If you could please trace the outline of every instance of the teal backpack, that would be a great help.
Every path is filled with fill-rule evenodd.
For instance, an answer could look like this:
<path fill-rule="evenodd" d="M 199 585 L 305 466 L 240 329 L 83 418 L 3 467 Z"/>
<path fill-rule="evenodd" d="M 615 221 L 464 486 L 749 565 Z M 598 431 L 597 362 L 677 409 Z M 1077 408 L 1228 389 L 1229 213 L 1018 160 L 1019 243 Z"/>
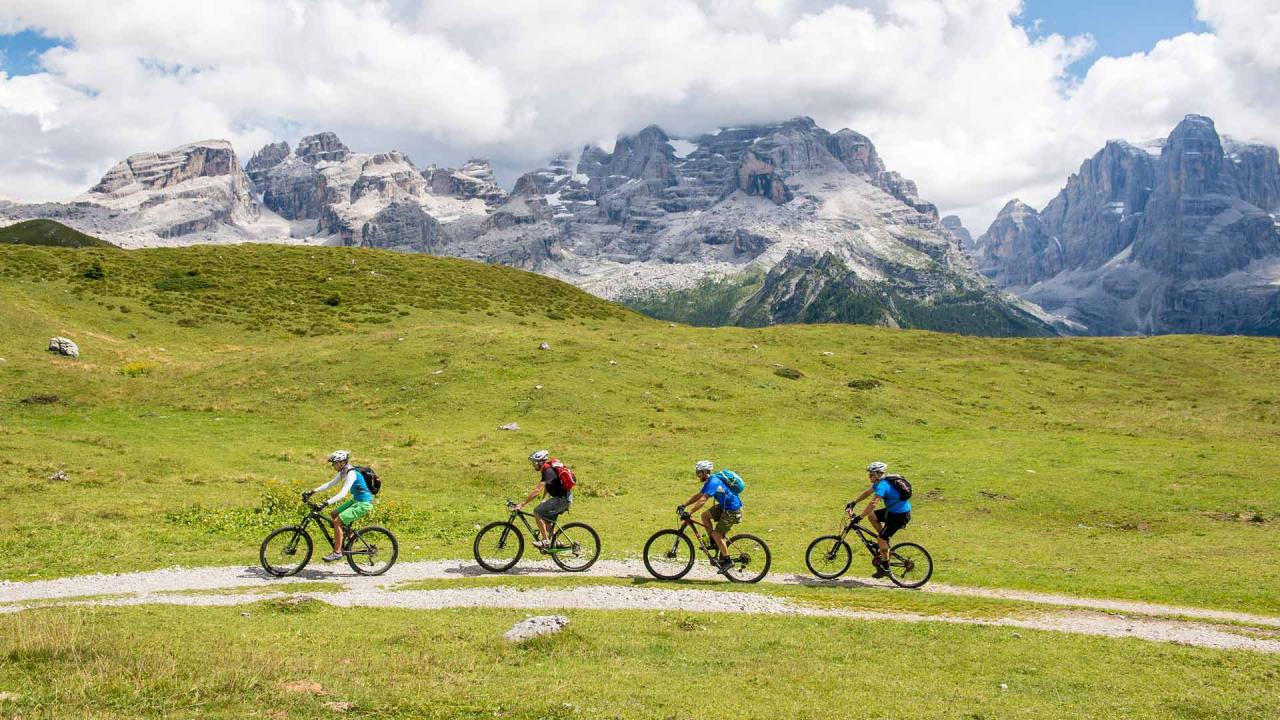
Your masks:
<path fill-rule="evenodd" d="M 734 494 L 741 495 L 745 489 L 745 480 L 731 470 L 726 469 L 720 471 L 715 474 Z"/>

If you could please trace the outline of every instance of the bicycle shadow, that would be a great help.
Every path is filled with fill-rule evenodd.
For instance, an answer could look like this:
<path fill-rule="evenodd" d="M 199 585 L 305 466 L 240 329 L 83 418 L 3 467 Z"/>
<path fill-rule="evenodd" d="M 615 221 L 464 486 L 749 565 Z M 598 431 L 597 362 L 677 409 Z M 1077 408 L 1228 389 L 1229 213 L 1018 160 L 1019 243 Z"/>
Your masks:
<path fill-rule="evenodd" d="M 325 580 L 337 578 L 350 578 L 361 577 L 352 571 L 343 572 L 332 569 L 313 568 L 307 567 L 288 577 L 280 577 L 270 574 L 260 567 L 254 566 L 246 566 L 243 571 L 238 577 L 248 579 L 254 579 L 272 581 L 281 581 L 281 584 L 286 584 L 290 581 L 299 579 L 306 580 Z"/>

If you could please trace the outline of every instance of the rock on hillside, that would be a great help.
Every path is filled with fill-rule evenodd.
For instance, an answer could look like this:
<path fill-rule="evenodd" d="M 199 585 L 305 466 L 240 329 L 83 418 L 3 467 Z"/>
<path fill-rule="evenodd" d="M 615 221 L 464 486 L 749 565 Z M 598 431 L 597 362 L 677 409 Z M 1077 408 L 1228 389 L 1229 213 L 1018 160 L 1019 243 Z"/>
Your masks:
<path fill-rule="evenodd" d="M 1040 213 L 1016 201 L 1009 204 L 971 250 L 975 264 L 999 286 L 1085 325 L 1095 335 L 1186 332 L 1280 334 L 1280 165 L 1275 148 L 1221 139 L 1209 117 L 1190 115 L 1163 142 L 1141 146 L 1113 140 L 1071 177 L 1062 191 Z"/>

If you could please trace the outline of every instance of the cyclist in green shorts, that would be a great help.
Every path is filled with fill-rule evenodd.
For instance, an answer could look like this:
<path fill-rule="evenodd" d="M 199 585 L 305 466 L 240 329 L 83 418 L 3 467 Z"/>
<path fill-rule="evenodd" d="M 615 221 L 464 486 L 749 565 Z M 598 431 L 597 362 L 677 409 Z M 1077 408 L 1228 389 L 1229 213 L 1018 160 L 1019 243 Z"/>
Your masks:
<path fill-rule="evenodd" d="M 326 562 L 333 562 L 342 558 L 343 537 L 343 528 L 372 511 L 374 498 L 362 474 L 349 464 L 350 452 L 343 450 L 337 450 L 330 454 L 327 459 L 336 472 L 334 478 L 313 490 L 304 492 L 302 496 L 304 501 L 308 500 L 312 494 L 323 491 L 341 483 L 341 489 L 324 504 L 331 507 L 350 493 L 351 497 L 331 513 L 334 532 L 334 541 L 333 552 L 322 558 Z"/>

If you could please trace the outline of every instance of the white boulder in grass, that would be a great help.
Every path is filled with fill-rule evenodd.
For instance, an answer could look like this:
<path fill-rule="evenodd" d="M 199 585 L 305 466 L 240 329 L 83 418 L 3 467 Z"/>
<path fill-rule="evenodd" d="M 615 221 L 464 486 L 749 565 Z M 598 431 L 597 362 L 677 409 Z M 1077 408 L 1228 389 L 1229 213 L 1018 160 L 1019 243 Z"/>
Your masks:
<path fill-rule="evenodd" d="M 51 352 L 56 352 L 60 355 L 78 359 L 79 355 L 78 345 L 73 341 L 64 337 L 52 337 L 49 341 L 47 350 Z"/>
<path fill-rule="evenodd" d="M 565 616 L 557 615 L 555 616 L 539 616 L 531 617 L 517 623 L 504 634 L 504 638 L 511 642 L 520 642 L 531 638 L 560 632 L 567 624 L 569 619 Z"/>

